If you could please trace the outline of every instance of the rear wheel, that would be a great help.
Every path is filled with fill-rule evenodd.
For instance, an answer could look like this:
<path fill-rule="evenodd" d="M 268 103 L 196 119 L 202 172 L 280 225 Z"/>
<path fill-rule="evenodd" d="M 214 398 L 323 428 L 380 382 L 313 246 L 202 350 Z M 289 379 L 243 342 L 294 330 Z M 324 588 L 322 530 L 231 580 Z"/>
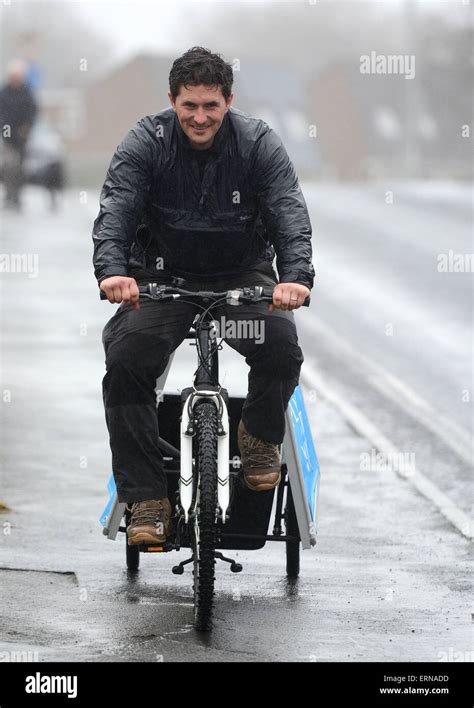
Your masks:
<path fill-rule="evenodd" d="M 288 480 L 287 493 L 287 500 L 285 512 L 286 530 L 286 535 L 295 537 L 297 540 L 286 541 L 286 570 L 288 578 L 294 578 L 298 577 L 300 569 L 300 547 L 299 532 L 295 509 L 289 481 Z"/>
<path fill-rule="evenodd" d="M 194 524 L 192 530 L 192 546 L 194 558 L 193 568 L 194 582 L 194 628 L 200 631 L 209 631 L 211 627 L 214 593 L 214 580 L 216 535 L 217 475 L 217 411 L 214 403 L 206 401 L 196 403 L 194 411 L 196 428 L 195 441 L 195 459 L 196 465 L 195 474 L 198 481 L 196 487 Z"/>
<path fill-rule="evenodd" d="M 140 557 L 140 553 L 137 545 L 128 545 L 128 534 L 126 530 L 125 534 L 126 552 L 126 561 L 127 569 L 132 571 L 136 571 L 139 567 Z M 125 515 L 126 525 L 127 530 L 130 523 L 131 517 L 131 513 L 126 509 Z"/>

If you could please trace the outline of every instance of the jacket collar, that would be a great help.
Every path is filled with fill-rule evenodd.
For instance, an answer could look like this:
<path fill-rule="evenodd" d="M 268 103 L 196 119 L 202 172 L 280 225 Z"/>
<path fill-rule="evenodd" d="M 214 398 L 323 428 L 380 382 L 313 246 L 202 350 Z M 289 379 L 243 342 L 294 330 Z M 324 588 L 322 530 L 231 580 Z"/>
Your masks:
<path fill-rule="evenodd" d="M 227 112 L 224 116 L 221 126 L 215 135 L 214 140 L 208 151 L 216 154 L 220 153 L 227 140 L 229 133 L 229 113 Z M 195 149 L 192 147 L 188 137 L 181 127 L 176 113 L 174 113 L 174 121 L 178 140 L 184 149 L 195 153 Z"/>

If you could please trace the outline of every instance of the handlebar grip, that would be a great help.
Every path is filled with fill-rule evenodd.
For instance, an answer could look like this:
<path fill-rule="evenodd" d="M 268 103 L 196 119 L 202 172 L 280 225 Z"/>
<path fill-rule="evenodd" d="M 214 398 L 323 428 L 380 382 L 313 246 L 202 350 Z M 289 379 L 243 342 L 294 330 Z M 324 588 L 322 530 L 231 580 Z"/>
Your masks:
<path fill-rule="evenodd" d="M 262 288 L 262 293 L 264 296 L 271 297 L 273 296 L 273 289 L 267 288 Z M 302 306 L 308 307 L 311 301 L 311 300 L 310 296 L 307 296 Z"/>
<path fill-rule="evenodd" d="M 100 290 L 100 300 L 106 300 L 108 299 L 106 293 L 102 290 Z"/>

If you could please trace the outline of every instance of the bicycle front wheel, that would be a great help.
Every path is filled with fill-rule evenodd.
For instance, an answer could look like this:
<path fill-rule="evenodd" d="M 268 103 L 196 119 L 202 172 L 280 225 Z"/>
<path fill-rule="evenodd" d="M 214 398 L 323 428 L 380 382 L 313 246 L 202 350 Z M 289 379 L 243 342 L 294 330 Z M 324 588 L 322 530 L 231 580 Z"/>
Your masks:
<path fill-rule="evenodd" d="M 197 480 L 192 542 L 194 561 L 193 567 L 194 581 L 194 628 L 200 631 L 209 631 L 211 627 L 214 595 L 216 530 L 217 488 L 217 411 L 213 402 L 203 400 L 195 405 L 195 416 L 196 432 L 194 440 L 195 444 L 195 474 Z"/>

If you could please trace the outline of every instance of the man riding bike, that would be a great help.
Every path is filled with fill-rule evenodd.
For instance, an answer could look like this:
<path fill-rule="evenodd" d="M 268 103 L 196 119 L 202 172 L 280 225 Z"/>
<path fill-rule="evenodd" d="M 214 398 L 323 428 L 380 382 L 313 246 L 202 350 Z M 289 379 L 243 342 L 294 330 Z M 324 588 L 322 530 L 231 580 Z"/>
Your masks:
<path fill-rule="evenodd" d="M 249 388 L 238 430 L 238 441 L 245 484 L 256 492 L 271 489 L 279 483 L 281 462 L 278 448 L 285 434 L 285 410 L 298 381 L 303 360 L 292 311 L 302 305 L 313 285 L 311 226 L 306 204 L 293 166 L 279 137 L 266 123 L 231 107 L 233 75 L 231 66 L 210 50 L 195 46 L 173 62 L 169 78 L 171 107 L 141 119 L 127 134 L 113 155 L 101 193 L 100 210 L 93 227 L 95 277 L 111 303 L 122 303 L 103 330 L 106 371 L 103 381 L 103 395 L 118 501 L 127 503 L 133 515 L 128 530 L 128 544 L 163 543 L 171 532 L 171 511 L 161 453 L 156 408 L 156 380 L 165 369 L 170 356 L 187 335 L 197 310 L 191 302 L 162 303 L 139 300 L 138 285 L 150 282 L 170 282 L 173 277 L 185 278 L 187 289 L 223 291 L 237 287 L 261 285 L 274 287 L 272 304 L 252 304 L 252 314 L 264 320 L 264 340 L 225 337 L 226 342 L 244 356 L 249 368 Z M 239 319 L 238 309 L 223 305 L 221 310 L 227 319 Z M 271 266 L 276 254 L 277 275 Z"/>

